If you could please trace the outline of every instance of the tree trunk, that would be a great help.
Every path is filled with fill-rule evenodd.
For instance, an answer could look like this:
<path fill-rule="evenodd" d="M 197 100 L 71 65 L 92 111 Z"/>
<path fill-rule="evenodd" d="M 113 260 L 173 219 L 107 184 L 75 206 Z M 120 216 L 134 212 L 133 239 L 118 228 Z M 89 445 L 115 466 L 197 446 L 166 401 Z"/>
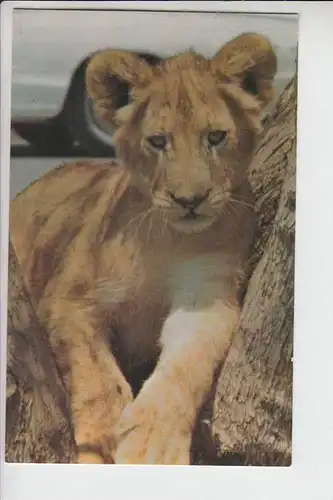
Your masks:
<path fill-rule="evenodd" d="M 294 284 L 294 252 L 296 185 L 296 77 L 286 88 L 266 124 L 264 133 L 250 169 L 250 176 L 255 195 L 258 226 L 250 263 L 250 278 L 245 296 L 240 325 L 219 375 L 214 396 L 205 409 L 199 423 L 198 434 L 201 438 L 201 457 L 197 458 L 197 463 L 207 463 L 235 465 L 290 465 L 291 460 L 293 314 Z"/>
<path fill-rule="evenodd" d="M 11 243 L 9 249 L 9 271 L 7 361 L 6 409 L 6 445 L 5 458 L 7 462 L 18 462 L 65 463 L 69 461 L 74 450 L 66 394 L 57 371 L 55 362 L 46 336 L 39 325 L 31 302 L 26 291 L 20 275 L 17 261 Z"/>
<path fill-rule="evenodd" d="M 259 221 L 250 264 L 251 275 L 245 297 L 240 327 L 235 336 L 227 357 L 217 378 L 214 394 L 203 410 L 194 441 L 194 464 L 290 465 L 291 459 L 292 372 L 293 316 L 293 294 L 295 207 L 296 79 L 293 79 L 280 98 L 274 110 L 267 119 L 264 133 L 250 170 L 250 175 L 254 190 Z M 9 289 L 7 399 L 6 460 L 10 462 L 69 462 L 74 446 L 66 398 L 46 336 L 39 325 L 19 274 L 15 256 L 10 246 Z"/>

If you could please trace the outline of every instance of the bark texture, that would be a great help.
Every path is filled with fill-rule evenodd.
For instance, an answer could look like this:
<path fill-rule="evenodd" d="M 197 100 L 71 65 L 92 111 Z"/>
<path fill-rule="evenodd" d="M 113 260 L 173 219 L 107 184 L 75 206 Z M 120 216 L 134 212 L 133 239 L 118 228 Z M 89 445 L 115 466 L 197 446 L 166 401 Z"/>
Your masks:
<path fill-rule="evenodd" d="M 9 252 L 8 328 L 7 349 L 6 423 L 6 441 L 5 458 L 7 462 L 62 463 L 68 462 L 74 450 L 72 433 L 67 406 L 66 394 L 57 371 L 56 365 L 46 336 L 39 325 L 32 304 L 21 279 L 18 264 L 13 249 L 10 243 Z"/>
<path fill-rule="evenodd" d="M 240 327 L 233 340 L 230 350 L 219 375 L 213 400 L 204 410 L 199 432 L 207 434 L 201 449 L 202 463 L 249 465 L 291 465 L 292 403 L 292 380 L 294 268 L 295 209 L 296 199 L 296 77 L 288 85 L 277 103 L 276 107 L 267 120 L 264 133 L 250 170 L 250 175 L 255 194 L 258 225 L 250 265 L 250 276 L 244 302 Z"/>
<path fill-rule="evenodd" d="M 295 207 L 296 79 L 293 79 L 281 96 L 275 108 L 266 120 L 265 129 L 250 171 L 256 202 L 258 226 L 250 264 L 250 279 L 245 297 L 240 329 L 236 333 L 230 350 L 217 379 L 214 394 L 202 412 L 194 442 L 194 464 L 290 465 L 291 459 L 292 383 L 293 310 Z M 10 246 L 8 340 L 6 458 L 10 462 L 68 462 L 74 450 L 74 442 L 68 413 L 66 396 L 46 336 L 39 326 L 30 300 L 23 285 L 14 253 Z"/>

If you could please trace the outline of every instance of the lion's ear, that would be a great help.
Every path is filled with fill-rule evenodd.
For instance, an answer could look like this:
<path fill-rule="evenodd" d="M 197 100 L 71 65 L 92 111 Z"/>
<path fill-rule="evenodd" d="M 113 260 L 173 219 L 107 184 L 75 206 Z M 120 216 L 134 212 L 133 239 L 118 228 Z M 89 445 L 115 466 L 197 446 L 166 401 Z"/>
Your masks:
<path fill-rule="evenodd" d="M 153 75 L 152 67 L 142 58 L 136 54 L 131 52 L 116 50 L 108 50 L 99 52 L 92 56 L 87 65 L 85 77 L 87 93 L 92 101 L 94 110 L 97 116 L 101 119 L 105 121 L 111 122 L 117 109 L 122 105 L 127 104 L 129 91 L 134 87 L 143 87 L 150 81 Z"/>
<path fill-rule="evenodd" d="M 277 60 L 275 52 L 270 42 L 264 36 L 253 33 L 245 33 L 233 39 L 221 48 L 212 61 L 212 69 L 222 76 L 235 80 L 245 90 L 256 97 L 264 106 L 270 102 L 274 95 L 273 86 L 273 80 L 277 70 Z"/>

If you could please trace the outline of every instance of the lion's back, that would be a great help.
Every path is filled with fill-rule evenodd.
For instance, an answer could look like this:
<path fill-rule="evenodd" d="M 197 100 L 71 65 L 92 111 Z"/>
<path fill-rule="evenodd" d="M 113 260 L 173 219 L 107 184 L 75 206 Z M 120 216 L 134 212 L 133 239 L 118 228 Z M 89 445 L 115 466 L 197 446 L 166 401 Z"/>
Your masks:
<path fill-rule="evenodd" d="M 19 262 L 25 275 L 29 274 L 29 269 L 37 259 L 41 263 L 43 259 L 54 260 L 56 254 L 60 257 L 61 252 L 89 221 L 94 215 L 106 190 L 110 193 L 110 204 L 113 196 L 116 204 L 117 187 L 127 178 L 124 169 L 113 161 L 97 162 L 89 161 L 85 162 L 75 162 L 61 165 L 31 184 L 10 203 L 10 237 Z"/>

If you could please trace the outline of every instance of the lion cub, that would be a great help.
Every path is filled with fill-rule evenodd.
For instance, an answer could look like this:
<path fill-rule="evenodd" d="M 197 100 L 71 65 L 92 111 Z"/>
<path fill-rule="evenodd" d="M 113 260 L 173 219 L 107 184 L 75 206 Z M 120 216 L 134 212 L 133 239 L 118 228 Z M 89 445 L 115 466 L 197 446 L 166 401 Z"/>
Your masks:
<path fill-rule="evenodd" d="M 61 374 L 68 390 L 77 449 L 77 461 L 82 463 L 167 464 L 189 464 L 191 438 L 197 415 L 211 388 L 214 373 L 224 358 L 239 319 L 238 293 L 252 238 L 254 222 L 247 168 L 252 157 L 261 123 L 261 109 L 272 99 L 272 83 L 276 70 L 276 57 L 269 42 L 258 34 L 244 34 L 229 42 L 210 60 L 192 52 L 181 54 L 151 66 L 133 53 L 113 50 L 95 54 L 88 65 L 86 77 L 87 89 L 100 118 L 116 124 L 114 142 L 118 160 L 103 163 L 79 162 L 61 166 L 31 185 L 13 201 L 10 212 L 11 238 L 39 317 L 48 331 Z M 134 396 L 131 387 L 139 370 L 149 362 L 155 366 Z M 130 88 L 130 103 L 117 111 L 116 99 L 120 84 Z"/>

